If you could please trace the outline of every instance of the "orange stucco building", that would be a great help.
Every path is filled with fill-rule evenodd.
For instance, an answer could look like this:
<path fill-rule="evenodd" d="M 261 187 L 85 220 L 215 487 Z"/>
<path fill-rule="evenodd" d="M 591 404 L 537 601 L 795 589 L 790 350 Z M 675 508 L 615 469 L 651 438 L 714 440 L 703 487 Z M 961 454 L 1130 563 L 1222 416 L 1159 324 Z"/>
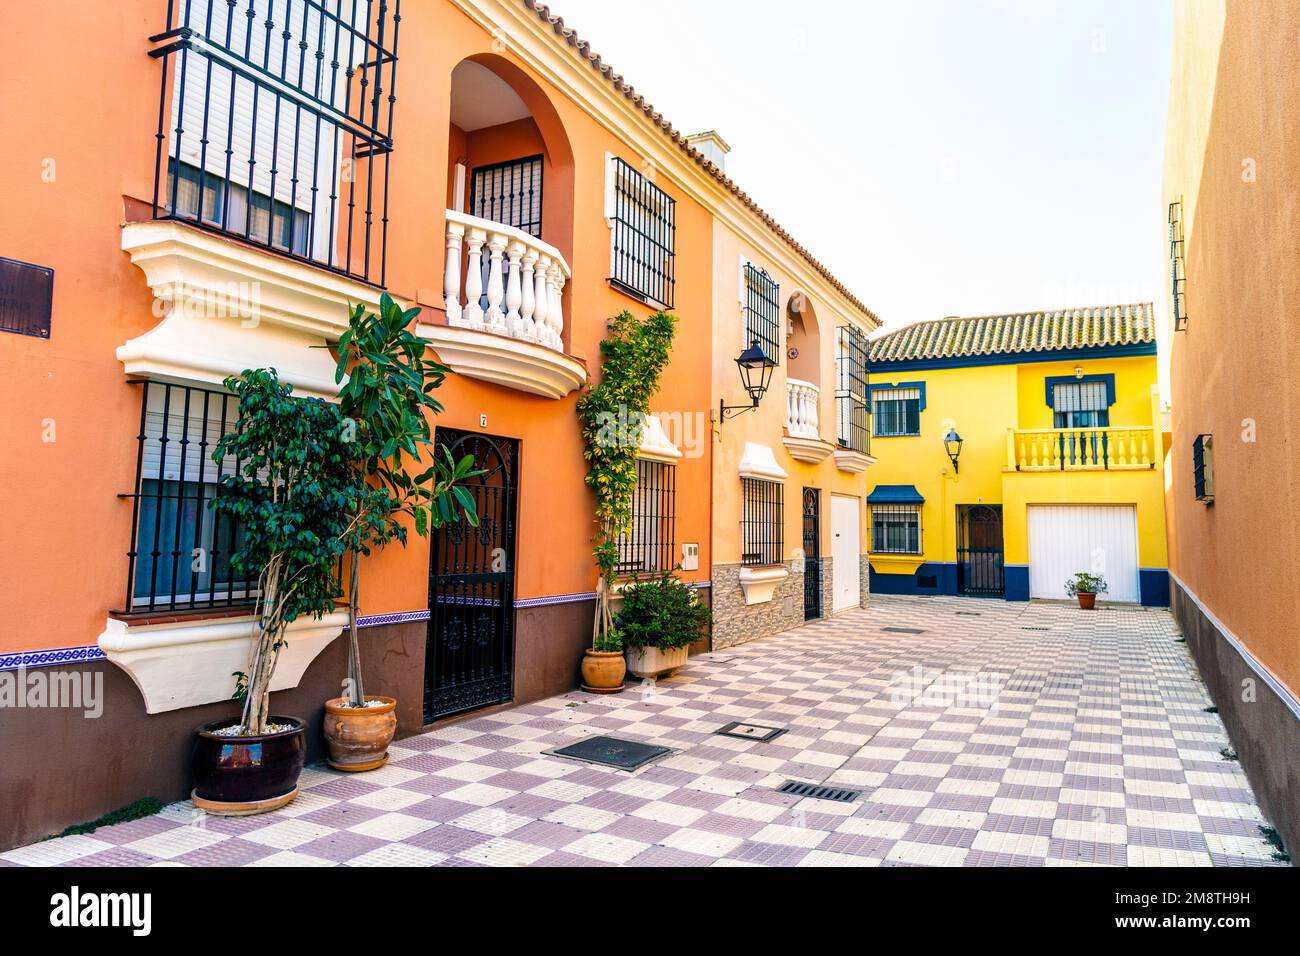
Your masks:
<path fill-rule="evenodd" d="M 1300 843 L 1300 632 L 1295 615 L 1300 586 L 1300 469 L 1295 440 L 1295 414 L 1300 405 L 1300 361 L 1294 347 L 1294 315 L 1300 299 L 1300 259 L 1295 238 L 1300 164 L 1296 151 L 1300 79 L 1293 42 L 1300 29 L 1300 12 L 1294 4 L 1185 0 L 1176 4 L 1174 57 L 1164 185 L 1170 228 L 1168 280 L 1172 350 L 1173 437 L 1167 489 L 1173 607 L 1258 798 L 1293 854 Z"/>
<path fill-rule="evenodd" d="M 835 325 L 870 332 L 877 319 L 726 177 L 713 138 L 690 143 L 543 6 L 529 0 L 450 0 L 358 3 L 355 18 L 298 0 L 286 4 L 129 0 L 77 4 L 78 29 L 67 31 L 67 9 L 34 3 L 7 11 L 0 80 L 12 92 L 2 107 L 6 128 L 26 130 L 0 157 L 6 187 L 0 237 L 5 296 L 0 348 L 0 482 L 8 508 L 0 532 L 0 607 L 10 626 L 0 637 L 0 668 L 103 681 L 101 716 L 61 707 L 0 709 L 0 760 L 31 771 L 3 777 L 0 845 L 13 846 L 150 795 L 172 800 L 186 794 L 192 729 L 224 712 L 249 640 L 248 583 L 235 580 L 227 562 L 238 537 L 205 510 L 222 472 L 209 456 L 233 410 L 220 382 L 248 367 L 273 367 L 303 395 L 335 394 L 329 346 L 345 327 L 349 302 L 375 306 L 382 291 L 422 311 L 420 332 L 453 375 L 439 393 L 438 442 L 477 459 L 486 473 L 475 488 L 485 527 L 448 530 L 364 562 L 361 590 L 368 691 L 397 696 L 402 735 L 472 709 L 570 691 L 591 629 L 595 574 L 590 556 L 591 508 L 574 407 L 583 387 L 599 377 L 599 344 L 610 315 L 670 310 L 680 318 L 673 354 L 642 449 L 648 508 L 625 543 L 625 571 L 680 570 L 708 601 L 717 546 L 738 565 L 736 531 L 716 532 L 713 511 L 740 475 L 718 478 L 718 450 L 741 433 L 718 422 L 718 400 L 734 391 L 737 257 L 742 249 L 780 278 L 779 323 L 791 336 L 821 321 L 811 373 L 823 383 L 823 418 L 834 419 Z M 294 625 L 277 676 L 276 709 L 316 719 L 345 674 L 342 615 Z M 866 455 L 839 454 L 833 433 L 825 442 L 827 491 L 861 500 Z M 764 406 L 765 444 L 780 449 L 790 420 L 788 383 L 778 380 Z M 798 535 L 797 492 L 782 522 Z M 796 560 L 794 540 L 770 565 Z M 61 56 L 50 58 L 48 37 L 62 35 Z"/>

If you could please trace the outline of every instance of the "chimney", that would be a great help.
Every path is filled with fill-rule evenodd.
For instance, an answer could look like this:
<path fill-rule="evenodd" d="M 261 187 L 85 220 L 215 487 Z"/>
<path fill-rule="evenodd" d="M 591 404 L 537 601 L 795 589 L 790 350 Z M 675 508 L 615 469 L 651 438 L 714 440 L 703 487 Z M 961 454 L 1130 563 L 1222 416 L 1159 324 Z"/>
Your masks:
<path fill-rule="evenodd" d="M 708 160 L 725 172 L 726 156 L 731 152 L 731 148 L 716 131 L 709 131 L 695 134 L 687 137 L 688 144 L 698 151 Z"/>

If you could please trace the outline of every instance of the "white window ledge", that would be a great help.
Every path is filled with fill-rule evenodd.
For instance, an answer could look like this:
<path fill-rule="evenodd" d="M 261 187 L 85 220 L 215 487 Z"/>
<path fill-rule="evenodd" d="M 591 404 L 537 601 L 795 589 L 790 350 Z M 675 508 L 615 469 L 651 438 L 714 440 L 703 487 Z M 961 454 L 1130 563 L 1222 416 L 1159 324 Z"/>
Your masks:
<path fill-rule="evenodd" d="M 158 714 L 232 699 L 235 686 L 234 673 L 247 671 L 250 644 L 257 629 L 254 616 L 149 625 L 137 625 L 111 618 L 97 642 L 110 661 L 127 672 L 142 693 L 148 714 Z M 285 642 L 272 680 L 272 691 L 297 688 L 310 664 L 342 633 L 349 619 L 345 610 L 318 619 L 301 619 L 287 626 Z"/>
<path fill-rule="evenodd" d="M 788 473 L 777 464 L 774 452 L 770 447 L 751 442 L 746 444 L 738 470 L 741 478 L 755 478 L 773 481 L 781 481 L 788 478 Z"/>
<path fill-rule="evenodd" d="M 585 364 L 572 357 L 548 347 L 500 334 L 444 325 L 421 324 L 417 330 L 438 355 L 440 362 L 460 375 L 551 399 L 563 398 L 582 387 L 588 381 Z"/>
<path fill-rule="evenodd" d="M 739 574 L 739 581 L 748 607 L 771 602 L 779 585 L 788 578 L 790 573 L 785 566 L 759 568 L 741 567 Z"/>

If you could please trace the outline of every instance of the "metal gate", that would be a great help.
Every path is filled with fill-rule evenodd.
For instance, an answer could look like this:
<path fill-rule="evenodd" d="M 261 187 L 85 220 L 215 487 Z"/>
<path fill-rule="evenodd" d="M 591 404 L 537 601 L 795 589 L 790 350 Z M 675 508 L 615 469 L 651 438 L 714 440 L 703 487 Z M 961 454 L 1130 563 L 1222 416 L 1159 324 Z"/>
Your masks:
<path fill-rule="evenodd" d="M 958 518 L 958 587 L 961 594 L 972 596 L 1001 597 L 1005 595 L 1003 527 L 1001 506 L 960 506 Z"/>
<path fill-rule="evenodd" d="M 483 472 L 466 486 L 476 501 L 479 519 L 477 529 L 464 520 L 433 533 L 430 573 L 430 618 L 427 635 L 424 718 L 426 723 L 457 713 L 510 701 L 513 696 L 512 668 L 514 647 L 513 614 L 516 509 L 518 478 L 518 443 L 514 440 L 441 428 L 436 433 L 437 455 L 446 448 L 457 461 L 470 454 Z"/>
<path fill-rule="evenodd" d="M 820 490 L 813 488 L 805 488 L 803 494 L 803 520 L 802 547 L 804 555 L 804 609 L 806 622 L 822 618 L 822 582 L 820 548 Z"/>

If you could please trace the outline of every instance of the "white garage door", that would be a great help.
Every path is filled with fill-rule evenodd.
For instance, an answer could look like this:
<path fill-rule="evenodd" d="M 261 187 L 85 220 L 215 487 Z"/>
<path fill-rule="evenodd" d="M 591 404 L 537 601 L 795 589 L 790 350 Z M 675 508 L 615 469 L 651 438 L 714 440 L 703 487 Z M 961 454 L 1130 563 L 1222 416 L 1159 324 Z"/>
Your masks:
<path fill-rule="evenodd" d="M 832 550 L 833 608 L 835 612 L 859 606 L 861 601 L 860 553 L 861 499 L 833 495 L 832 500 Z"/>
<path fill-rule="evenodd" d="M 1066 583 L 1079 571 L 1102 575 L 1110 586 L 1105 600 L 1127 603 L 1139 603 L 1138 543 L 1136 509 L 1130 506 L 1040 506 L 1028 508 L 1030 582 L 1031 598 L 1067 599 Z"/>

